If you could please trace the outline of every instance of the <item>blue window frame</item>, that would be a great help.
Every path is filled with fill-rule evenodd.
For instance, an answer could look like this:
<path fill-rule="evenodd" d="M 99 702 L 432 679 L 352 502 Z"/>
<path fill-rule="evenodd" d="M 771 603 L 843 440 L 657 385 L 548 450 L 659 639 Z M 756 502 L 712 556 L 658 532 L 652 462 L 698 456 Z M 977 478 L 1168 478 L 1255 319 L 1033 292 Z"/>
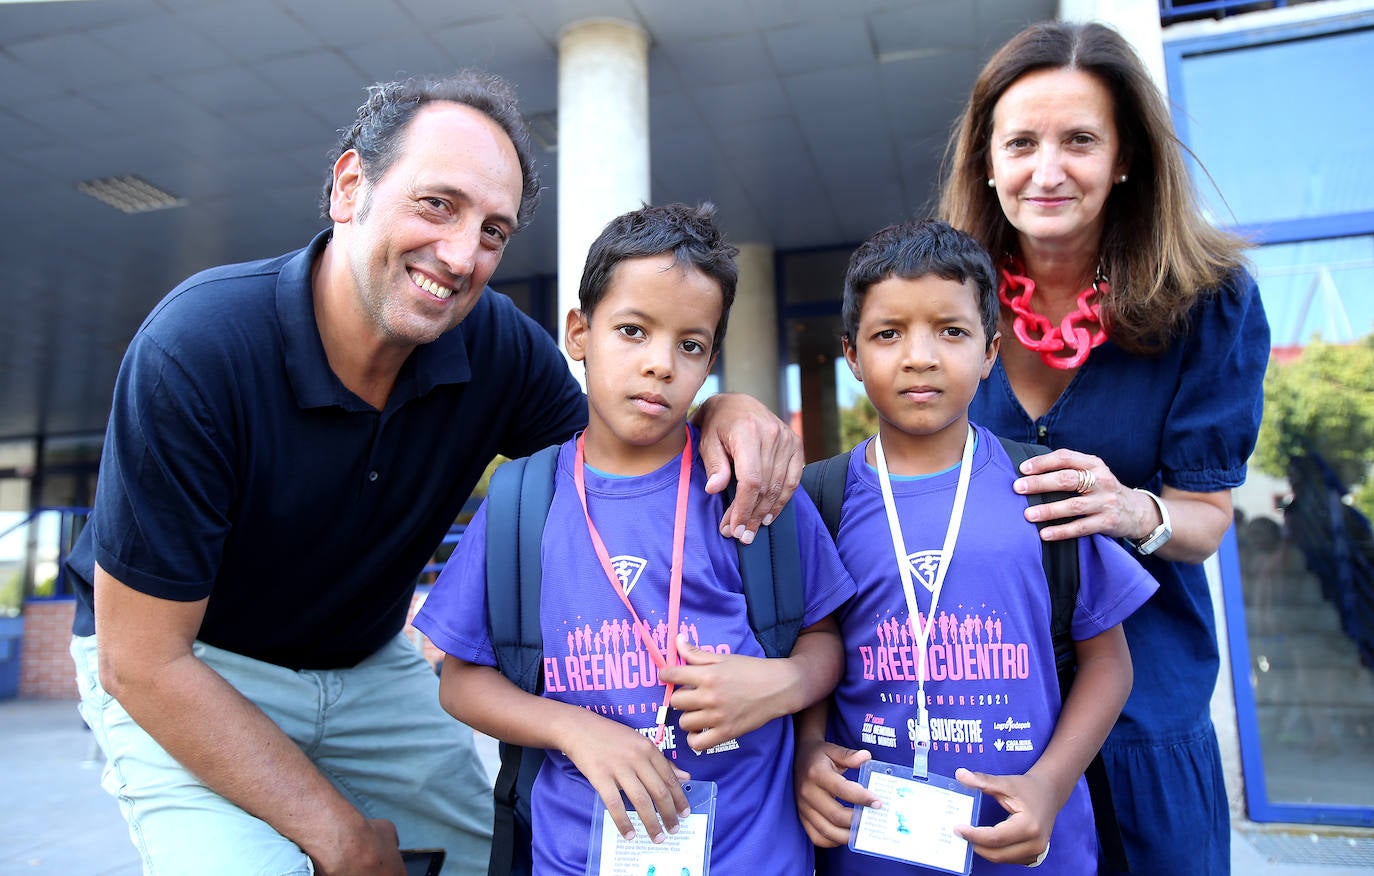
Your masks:
<path fill-rule="evenodd" d="M 1299 347 L 1316 334 L 1331 342 L 1347 343 L 1374 333 L 1374 162 L 1369 161 L 1374 119 L 1366 111 L 1368 83 L 1374 80 L 1374 13 L 1366 12 L 1165 42 L 1166 67 L 1178 134 L 1211 174 L 1194 173 L 1212 219 L 1256 241 L 1253 260 L 1278 350 Z M 1224 541 L 1219 557 L 1249 817 L 1258 821 L 1374 826 L 1374 809 L 1367 790 L 1374 778 L 1374 547 L 1367 518 L 1352 508 L 1346 489 L 1320 459 L 1307 457 L 1290 464 L 1289 479 L 1268 481 L 1252 469 L 1249 499 L 1237 490 L 1237 508 L 1256 512 Z"/>
<path fill-rule="evenodd" d="M 1166 24 L 1181 20 L 1205 17 L 1218 17 L 1252 10 L 1286 6 L 1286 0 L 1159 0 L 1161 21 Z"/>

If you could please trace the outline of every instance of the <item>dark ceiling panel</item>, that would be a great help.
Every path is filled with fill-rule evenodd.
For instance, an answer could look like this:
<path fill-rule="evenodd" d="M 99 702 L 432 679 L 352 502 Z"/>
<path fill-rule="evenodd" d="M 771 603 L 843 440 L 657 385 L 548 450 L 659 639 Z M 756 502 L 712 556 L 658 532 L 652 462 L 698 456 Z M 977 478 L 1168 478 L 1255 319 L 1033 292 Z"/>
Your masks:
<path fill-rule="evenodd" d="M 787 247 L 842 246 L 922 205 L 933 191 L 943 139 L 984 56 L 1022 24 L 1055 14 L 1054 0 L 696 0 L 510 0 L 498 7 L 442 0 L 385 0 L 349 6 L 330 0 L 109 0 L 105 2 L 0 3 L 0 187 L 0 254 L 7 278 L 0 291 L 7 316 L 0 324 L 0 437 L 103 429 L 118 360 L 136 326 L 161 296 L 189 273 L 218 263 L 268 257 L 303 245 L 321 226 L 316 197 L 337 129 L 348 123 L 369 81 L 402 73 L 445 73 L 460 65 L 486 66 L 514 81 L 527 113 L 539 114 L 548 140 L 556 139 L 557 35 L 571 22 L 601 15 L 632 20 L 650 33 L 653 197 L 717 200 L 725 231 L 737 240 Z M 557 261 L 557 152 L 538 149 L 546 190 L 536 223 L 513 241 L 494 282 L 554 273 Z M 135 173 L 189 202 L 173 211 L 128 216 L 75 190 L 84 178 Z"/>

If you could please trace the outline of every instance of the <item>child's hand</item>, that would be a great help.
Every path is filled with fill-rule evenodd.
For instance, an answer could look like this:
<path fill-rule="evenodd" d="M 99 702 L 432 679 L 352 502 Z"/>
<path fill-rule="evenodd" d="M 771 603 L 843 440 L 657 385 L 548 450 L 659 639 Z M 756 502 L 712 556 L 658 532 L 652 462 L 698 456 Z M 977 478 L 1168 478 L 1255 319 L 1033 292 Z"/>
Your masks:
<path fill-rule="evenodd" d="M 834 847 L 848 842 L 853 811 L 849 805 L 882 807 L 877 797 L 861 785 L 845 778 L 844 773 L 847 769 L 857 769 L 872 757 L 867 750 L 853 750 L 819 739 L 806 739 L 798 737 L 794 765 L 795 792 L 798 811 L 808 837 L 817 847 Z"/>
<path fill-rule="evenodd" d="M 955 773 L 955 780 L 992 796 L 1010 814 L 1004 821 L 992 826 L 958 826 L 954 831 L 969 841 L 978 855 L 991 862 L 1034 865 L 1048 847 L 1057 812 L 1055 791 L 1046 783 L 1030 775 L 991 775 L 960 768 Z"/>
<path fill-rule="evenodd" d="M 597 792 L 620 833 L 628 839 L 633 839 L 635 835 L 621 798 L 621 790 L 626 794 L 654 843 L 662 843 L 666 837 L 664 831 L 676 833 L 679 819 L 690 814 L 690 807 L 679 783 L 691 777 L 672 765 L 651 740 L 625 725 L 588 712 L 584 715 L 591 720 L 585 729 L 570 735 L 574 742 L 562 750 Z"/>
<path fill-rule="evenodd" d="M 679 727 L 687 733 L 688 744 L 696 751 L 704 751 L 757 729 L 775 718 L 789 713 L 786 696 L 796 683 L 796 668 L 786 661 L 701 651 L 686 636 L 678 635 L 677 646 L 683 665 L 661 669 L 659 679 L 677 686 L 669 704 L 681 712 Z"/>

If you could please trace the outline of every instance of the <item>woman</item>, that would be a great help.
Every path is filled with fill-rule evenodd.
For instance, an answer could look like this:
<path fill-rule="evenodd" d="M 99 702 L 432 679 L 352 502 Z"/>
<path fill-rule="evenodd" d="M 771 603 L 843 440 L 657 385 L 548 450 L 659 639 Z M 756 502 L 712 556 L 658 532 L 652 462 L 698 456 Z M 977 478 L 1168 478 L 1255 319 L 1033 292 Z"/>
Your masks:
<path fill-rule="evenodd" d="M 1117 33 L 1101 25 L 1052 22 L 1028 27 L 997 52 L 980 74 L 949 150 L 949 170 L 940 205 L 944 218 L 980 239 L 1001 267 L 1001 356 L 971 407 L 971 418 L 1004 436 L 1060 448 L 1024 464 L 1018 492 L 1074 491 L 1072 499 L 1029 507 L 1028 519 L 1058 521 L 1041 532 L 1049 541 L 1100 532 L 1126 540 L 1161 585 L 1157 594 L 1124 623 L 1135 666 L 1134 690 L 1103 751 L 1131 870 L 1149 874 L 1227 874 L 1230 866 L 1228 805 L 1209 703 L 1220 665 L 1212 606 L 1201 562 L 1216 550 L 1233 517 L 1229 489 L 1242 483 L 1260 420 L 1269 334 L 1256 286 L 1243 267 L 1243 241 L 1215 229 L 1202 217 L 1164 102 L 1136 55 Z"/>

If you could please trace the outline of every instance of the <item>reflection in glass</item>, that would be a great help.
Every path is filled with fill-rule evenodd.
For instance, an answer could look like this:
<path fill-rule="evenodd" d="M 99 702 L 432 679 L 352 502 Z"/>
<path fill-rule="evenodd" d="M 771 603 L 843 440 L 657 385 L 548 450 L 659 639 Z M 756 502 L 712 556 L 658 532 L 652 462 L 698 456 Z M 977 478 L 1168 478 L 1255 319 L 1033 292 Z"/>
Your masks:
<path fill-rule="evenodd" d="M 1262 246 L 1249 251 L 1271 328 L 1273 345 L 1281 350 L 1299 347 L 1317 336 L 1330 343 L 1347 343 L 1374 331 L 1374 259 L 1374 234 Z"/>
<path fill-rule="evenodd" d="M 1374 546 L 1367 517 L 1343 501 L 1344 490 L 1319 455 L 1294 459 L 1289 470 L 1292 490 L 1278 514 L 1253 517 L 1240 524 L 1238 534 L 1253 685 L 1269 800 L 1279 803 L 1367 805 L 1374 780 Z"/>
<path fill-rule="evenodd" d="M 1186 98 L 1187 113 L 1183 120 L 1189 147 L 1211 174 L 1221 198 L 1204 177 L 1197 181 L 1213 217 L 1220 224 L 1249 224 L 1374 210 L 1374 164 L 1368 161 L 1368 145 L 1374 136 L 1374 114 L 1351 110 L 1367 103 L 1368 83 L 1374 79 L 1374 29 L 1360 29 L 1184 56 L 1180 71 L 1180 91 Z"/>
<path fill-rule="evenodd" d="M 1273 332 L 1274 352 L 1266 378 L 1264 419 L 1247 486 L 1236 491 L 1237 529 L 1253 692 L 1268 800 L 1277 803 L 1368 807 L 1374 780 L 1374 535 L 1370 523 L 1374 508 L 1374 344 L 1374 236 L 1261 247 L 1252 254 Z M 1236 666 L 1238 681 L 1246 668 Z"/>

